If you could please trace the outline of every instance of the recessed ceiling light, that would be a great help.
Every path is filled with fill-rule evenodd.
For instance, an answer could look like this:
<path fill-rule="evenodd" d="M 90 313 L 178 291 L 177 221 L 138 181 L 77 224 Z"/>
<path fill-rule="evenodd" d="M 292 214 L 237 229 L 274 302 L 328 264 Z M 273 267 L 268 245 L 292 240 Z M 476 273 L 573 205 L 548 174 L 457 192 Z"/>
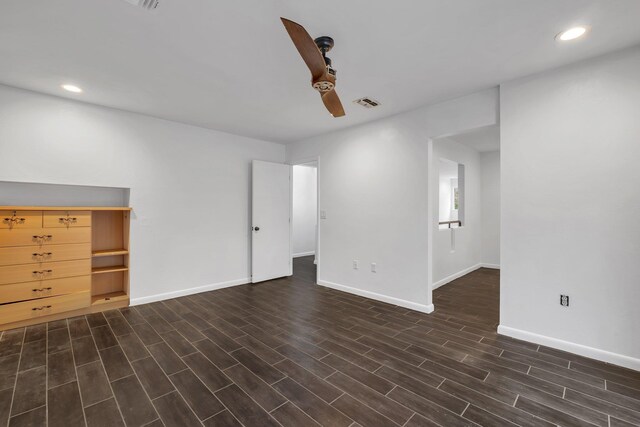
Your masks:
<path fill-rule="evenodd" d="M 70 92 L 77 93 L 82 93 L 83 91 L 82 89 L 77 86 L 70 84 L 64 84 L 63 83 L 62 88 Z"/>
<path fill-rule="evenodd" d="M 556 37 L 556 39 L 562 41 L 568 41 L 576 39 L 584 35 L 588 30 L 588 28 L 584 26 L 578 26 L 569 29 L 560 33 Z"/>

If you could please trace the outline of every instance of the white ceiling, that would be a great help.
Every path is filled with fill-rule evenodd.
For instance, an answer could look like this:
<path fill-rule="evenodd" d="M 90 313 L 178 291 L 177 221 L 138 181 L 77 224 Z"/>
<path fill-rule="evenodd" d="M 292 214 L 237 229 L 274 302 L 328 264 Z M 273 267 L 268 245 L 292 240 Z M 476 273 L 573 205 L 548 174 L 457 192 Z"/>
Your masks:
<path fill-rule="evenodd" d="M 253 0 L 231 1 L 199 0 L 163 0 L 153 13 L 119 0 L 1 0 L 0 5 L 0 83 L 272 141 L 289 142 L 405 111 L 416 107 L 480 90 L 518 77 L 640 43 L 640 0 L 348 0 L 301 1 L 297 0 Z M 281 24 L 280 15 L 304 24 L 312 36 L 331 35 L 337 43 L 330 55 L 338 72 L 338 89 L 348 116 L 333 119 L 310 86 L 310 75 Z M 589 24 L 593 29 L 586 39 L 562 44 L 553 40 L 556 33 L 575 24 Z M 383 105 L 371 110 L 350 103 L 361 96 L 372 96 Z M 75 83 L 86 90 L 81 96 L 64 92 L 58 87 L 64 82 Z"/>
<path fill-rule="evenodd" d="M 485 152 L 498 151 L 500 148 L 500 130 L 498 125 L 494 125 L 476 129 L 470 132 L 449 137 L 447 138 L 465 145 L 479 152 Z"/>

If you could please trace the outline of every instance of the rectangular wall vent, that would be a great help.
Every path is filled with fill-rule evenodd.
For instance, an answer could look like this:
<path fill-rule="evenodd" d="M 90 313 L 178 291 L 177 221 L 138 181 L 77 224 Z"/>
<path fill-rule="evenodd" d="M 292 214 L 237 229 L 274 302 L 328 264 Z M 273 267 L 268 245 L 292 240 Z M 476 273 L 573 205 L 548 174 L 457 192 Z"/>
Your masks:
<path fill-rule="evenodd" d="M 133 5 L 149 10 L 152 10 L 157 8 L 159 4 L 159 0 L 124 0 Z"/>
<path fill-rule="evenodd" d="M 379 102 L 375 100 L 370 97 L 364 97 L 353 101 L 353 102 L 366 108 L 372 108 L 376 107 L 380 105 L 380 102 Z"/>

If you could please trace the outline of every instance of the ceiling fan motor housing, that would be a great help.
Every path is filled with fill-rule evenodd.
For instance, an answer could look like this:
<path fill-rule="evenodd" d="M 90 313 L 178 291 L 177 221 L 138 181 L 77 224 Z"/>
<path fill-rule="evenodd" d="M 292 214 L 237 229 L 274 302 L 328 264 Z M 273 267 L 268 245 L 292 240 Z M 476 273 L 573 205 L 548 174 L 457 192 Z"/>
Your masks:
<path fill-rule="evenodd" d="M 328 36 L 322 36 L 315 39 L 314 42 L 322 54 L 324 60 L 326 65 L 326 69 L 327 73 L 323 76 L 322 75 L 323 80 L 317 80 L 312 82 L 312 87 L 321 93 L 329 92 L 335 88 L 335 82 L 336 70 L 332 68 L 332 63 L 330 58 L 325 55 L 334 47 L 334 40 Z"/>

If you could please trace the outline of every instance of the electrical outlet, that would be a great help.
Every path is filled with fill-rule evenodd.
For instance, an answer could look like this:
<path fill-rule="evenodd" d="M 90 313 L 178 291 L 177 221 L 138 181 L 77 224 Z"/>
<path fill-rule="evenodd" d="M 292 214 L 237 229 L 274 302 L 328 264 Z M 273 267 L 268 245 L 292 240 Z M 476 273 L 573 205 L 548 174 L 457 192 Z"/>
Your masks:
<path fill-rule="evenodd" d="M 567 295 L 560 295 L 560 302 L 561 306 L 568 307 L 569 305 L 569 296 Z"/>
<path fill-rule="evenodd" d="M 377 267 L 376 263 L 371 263 L 371 272 L 376 273 L 377 271 Z"/>
<path fill-rule="evenodd" d="M 357 260 L 353 260 L 353 269 L 359 269 L 359 261 Z"/>

